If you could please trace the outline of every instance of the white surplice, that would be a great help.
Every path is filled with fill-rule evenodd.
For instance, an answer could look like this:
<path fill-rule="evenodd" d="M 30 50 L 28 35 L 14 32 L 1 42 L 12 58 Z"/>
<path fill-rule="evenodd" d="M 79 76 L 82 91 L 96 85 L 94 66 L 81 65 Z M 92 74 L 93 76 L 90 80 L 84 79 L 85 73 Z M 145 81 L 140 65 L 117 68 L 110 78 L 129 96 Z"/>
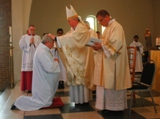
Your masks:
<path fill-rule="evenodd" d="M 40 35 L 39 37 L 38 35 L 32 36 L 31 36 L 27 34 L 26 34 L 22 36 L 19 42 L 19 46 L 22 51 L 22 60 L 21 71 L 32 71 L 33 63 L 33 59 L 35 51 L 41 41 Z M 34 45 L 32 44 L 31 46 L 30 43 L 30 39 L 33 37 L 34 37 Z"/>
<path fill-rule="evenodd" d="M 143 50 L 143 46 L 140 42 L 136 42 L 134 41 L 129 45 L 132 47 L 139 47 L 139 50 L 136 51 L 136 59 L 135 72 L 142 72 L 143 68 L 142 57 Z"/>
<path fill-rule="evenodd" d="M 33 67 L 33 71 L 32 90 L 32 97 L 26 96 L 21 96 L 18 98 L 16 100 L 14 104 L 17 108 L 24 111 L 28 111 L 37 110 L 43 107 L 46 107 L 51 105 L 52 103 L 52 99 L 53 99 L 55 94 L 58 87 L 59 77 L 60 67 L 59 69 L 59 64 L 58 62 L 53 60 L 53 57 L 48 47 L 41 43 L 40 44 L 37 49 L 34 56 Z"/>

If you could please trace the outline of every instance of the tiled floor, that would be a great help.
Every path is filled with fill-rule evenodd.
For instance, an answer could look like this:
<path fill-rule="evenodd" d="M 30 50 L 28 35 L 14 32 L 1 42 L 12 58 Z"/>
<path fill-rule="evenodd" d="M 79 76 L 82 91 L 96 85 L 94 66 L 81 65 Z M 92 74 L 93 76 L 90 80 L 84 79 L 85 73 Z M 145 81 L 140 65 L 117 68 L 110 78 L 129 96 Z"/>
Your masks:
<path fill-rule="evenodd" d="M 155 113 L 151 100 L 148 93 L 144 92 L 145 93 L 142 93 L 144 97 L 144 101 L 145 107 L 143 107 L 140 99 L 138 93 L 136 93 L 136 100 L 137 101 L 133 102 L 133 105 L 130 117 L 128 114 L 128 109 L 125 110 L 122 115 L 107 116 L 103 115 L 100 110 L 95 109 L 94 105 L 95 105 L 95 95 L 93 95 L 94 99 L 93 102 L 92 100 L 89 104 L 77 105 L 73 104 L 75 103 L 70 102 L 69 93 L 69 87 L 65 85 L 65 89 L 57 90 L 55 97 L 61 97 L 61 98 L 65 105 L 63 107 L 59 108 L 47 109 L 43 109 L 35 111 L 25 112 L 18 110 L 10 110 L 11 105 L 16 99 L 18 97 L 21 95 L 32 95 L 20 91 L 20 82 L 18 82 L 14 89 L 6 89 L 0 96 L 0 119 L 160 119 L 160 93 L 154 92 L 153 93 L 156 106 L 158 113 Z M 128 98 L 128 102 L 129 104 L 129 100 Z"/>

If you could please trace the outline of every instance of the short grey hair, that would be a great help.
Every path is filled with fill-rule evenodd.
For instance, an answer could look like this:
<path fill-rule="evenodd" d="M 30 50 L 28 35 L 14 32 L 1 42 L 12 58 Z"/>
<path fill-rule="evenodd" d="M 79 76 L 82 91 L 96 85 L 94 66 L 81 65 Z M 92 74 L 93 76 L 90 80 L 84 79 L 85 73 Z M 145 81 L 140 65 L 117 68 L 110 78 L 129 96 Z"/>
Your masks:
<path fill-rule="evenodd" d="M 47 33 L 44 37 L 43 35 L 42 42 L 44 44 L 46 44 L 48 42 L 53 42 L 53 39 L 52 38 L 48 36 L 48 35 Z"/>

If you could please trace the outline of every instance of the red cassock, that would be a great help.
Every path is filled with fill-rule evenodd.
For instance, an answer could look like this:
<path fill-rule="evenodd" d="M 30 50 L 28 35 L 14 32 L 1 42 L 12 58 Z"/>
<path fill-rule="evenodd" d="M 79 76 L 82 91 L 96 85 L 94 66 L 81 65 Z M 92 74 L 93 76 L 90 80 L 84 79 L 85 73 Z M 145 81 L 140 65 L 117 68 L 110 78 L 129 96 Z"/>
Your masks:
<path fill-rule="evenodd" d="M 32 85 L 32 71 L 22 71 L 21 74 L 21 91 L 26 91 L 24 90 L 31 91 Z"/>

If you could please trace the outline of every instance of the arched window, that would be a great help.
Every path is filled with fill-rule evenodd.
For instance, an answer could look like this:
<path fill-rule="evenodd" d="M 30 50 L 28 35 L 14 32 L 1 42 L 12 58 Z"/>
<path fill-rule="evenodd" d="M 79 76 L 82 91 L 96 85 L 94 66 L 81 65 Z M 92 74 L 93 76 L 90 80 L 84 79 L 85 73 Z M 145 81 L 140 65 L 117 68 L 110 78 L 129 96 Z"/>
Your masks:
<path fill-rule="evenodd" d="M 97 31 L 97 30 L 96 17 L 93 15 L 88 15 L 86 19 L 86 22 L 87 20 L 90 24 L 90 28 L 91 28 L 96 31 Z"/>

